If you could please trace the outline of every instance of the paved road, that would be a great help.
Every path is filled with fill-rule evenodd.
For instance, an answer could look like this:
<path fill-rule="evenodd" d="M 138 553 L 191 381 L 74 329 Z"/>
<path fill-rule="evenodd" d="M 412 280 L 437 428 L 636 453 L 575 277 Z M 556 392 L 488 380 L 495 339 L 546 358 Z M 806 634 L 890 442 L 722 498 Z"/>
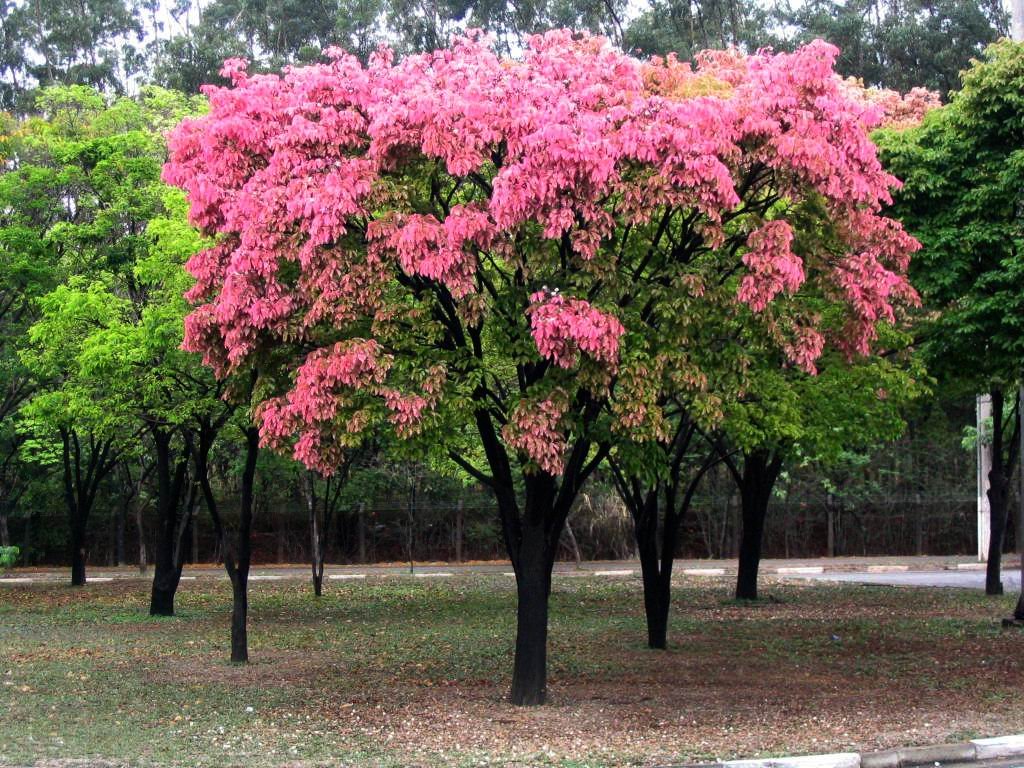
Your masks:
<path fill-rule="evenodd" d="M 761 571 L 763 575 L 802 579 L 820 579 L 855 583 L 980 588 L 983 584 L 982 566 L 968 557 L 862 557 L 785 560 L 769 559 L 762 562 Z M 324 569 L 328 580 L 360 579 L 385 576 L 397 577 L 442 578 L 459 574 L 482 573 L 497 575 L 511 574 L 511 567 L 506 561 L 463 564 L 416 564 L 412 575 L 407 564 L 333 565 Z M 555 564 L 555 575 L 560 578 L 590 577 L 599 578 L 639 578 L 640 563 L 629 560 Z M 735 578 L 736 560 L 676 560 L 675 567 L 676 576 L 685 581 L 713 577 Z M 66 581 L 69 570 L 60 568 L 24 568 L 0 578 L 0 585 Z M 256 565 L 250 575 L 253 580 L 309 579 L 310 573 L 308 565 Z M 152 572 L 141 574 L 134 567 L 126 566 L 115 568 L 96 566 L 88 569 L 88 579 L 96 584 L 114 580 L 149 580 Z M 186 582 L 198 579 L 226 579 L 222 566 L 214 564 L 186 566 L 183 577 Z M 1020 588 L 1015 556 L 1007 557 L 1004 583 L 1007 591 Z"/>
<path fill-rule="evenodd" d="M 983 590 L 985 585 L 985 572 L 978 570 L 945 570 L 943 571 L 916 571 L 881 573 L 859 572 L 808 574 L 792 575 L 785 578 L 837 582 L 849 582 L 868 585 L 969 588 Z M 1020 590 L 1020 573 L 1016 563 L 1010 563 L 1011 569 L 1003 571 L 1002 579 L 1005 591 L 1010 592 Z"/>

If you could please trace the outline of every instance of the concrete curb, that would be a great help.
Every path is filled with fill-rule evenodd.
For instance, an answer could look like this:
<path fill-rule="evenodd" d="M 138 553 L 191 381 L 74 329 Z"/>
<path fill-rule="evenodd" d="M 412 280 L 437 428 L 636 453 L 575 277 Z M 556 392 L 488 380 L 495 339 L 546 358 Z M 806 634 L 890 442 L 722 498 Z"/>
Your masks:
<path fill-rule="evenodd" d="M 972 740 L 965 743 L 913 747 L 861 753 L 837 753 L 788 757 L 736 760 L 684 765 L 675 768 L 920 768 L 945 764 L 966 764 L 988 760 L 1024 757 L 1024 734 Z"/>

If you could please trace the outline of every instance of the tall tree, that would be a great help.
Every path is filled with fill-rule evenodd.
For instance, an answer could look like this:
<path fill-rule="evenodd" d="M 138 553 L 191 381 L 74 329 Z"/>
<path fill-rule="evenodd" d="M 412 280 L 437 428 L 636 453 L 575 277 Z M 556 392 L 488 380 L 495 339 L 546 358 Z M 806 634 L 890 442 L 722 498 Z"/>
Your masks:
<path fill-rule="evenodd" d="M 922 347 L 941 386 L 989 392 L 993 403 L 992 430 L 981 438 L 991 440 L 994 455 L 990 475 L 991 534 L 986 581 L 988 594 L 1002 593 L 1000 573 L 1010 482 L 1019 447 L 1020 414 L 1014 403 L 1024 364 L 1024 293 L 1019 289 L 1024 279 L 1024 101 L 1024 44 L 1004 40 L 987 48 L 983 57 L 964 73 L 962 90 L 952 94 L 950 104 L 928 114 L 921 126 L 906 131 L 884 131 L 878 138 L 885 164 L 906 181 L 892 209 L 920 239 L 924 247 L 913 268 L 914 280 L 930 313 Z"/>
<path fill-rule="evenodd" d="M 142 58 L 136 47 L 142 40 L 143 32 L 135 0 L 27 0 L 23 4 L 5 3 L 3 20 L 0 29 L 0 67 L 7 75 L 0 93 L 7 108 L 32 109 L 30 93 L 36 88 L 54 85 L 85 85 L 110 93 L 124 93 L 129 78 L 141 68 Z"/>
<path fill-rule="evenodd" d="M 659 424 L 663 378 L 650 376 L 665 328 L 679 328 L 678 349 L 685 349 L 691 324 L 700 326 L 700 296 L 730 295 L 733 307 L 749 309 L 796 363 L 809 367 L 832 335 L 858 351 L 870 345 L 876 321 L 913 294 L 902 275 L 915 241 L 877 211 L 895 180 L 881 170 L 867 135 L 866 111 L 849 99 L 832 71 L 835 49 L 818 43 L 791 55 L 722 56 L 697 74 L 677 63 L 643 64 L 594 39 L 558 30 L 535 40 L 521 62 L 502 59 L 477 38 L 460 38 L 447 50 L 394 62 L 382 54 L 365 66 L 343 55 L 325 65 L 292 70 L 288 78 L 250 78 L 236 61 L 226 67 L 235 87 L 210 91 L 211 113 L 176 130 L 165 178 L 188 189 L 193 220 L 219 241 L 188 264 L 197 281 L 185 342 L 221 375 L 258 368 L 257 411 L 267 443 L 291 445 L 296 458 L 328 474 L 336 469 L 340 451 L 376 427 L 403 437 L 425 432 L 452 448 L 452 458 L 494 493 L 517 584 L 517 636 L 511 701 L 532 705 L 545 701 L 547 620 L 552 566 L 566 518 L 584 483 L 609 450 L 612 431 Z M 812 312 L 772 312 L 774 299 L 806 283 L 841 297 L 842 327 L 816 327 Z M 794 253 L 791 222 L 813 218 L 834 233 L 829 246 Z M 472 423 L 487 466 L 479 467 L 459 453 L 452 434 Z M 720 83 L 714 96 L 687 96 L 693 77 Z M 674 312 L 683 294 L 699 309 L 682 324 Z"/>
<path fill-rule="evenodd" d="M 821 37 L 838 46 L 841 50 L 836 69 L 843 75 L 861 78 L 869 84 L 905 91 L 920 85 L 944 94 L 959 87 L 961 71 L 992 42 L 1006 34 L 1008 19 L 1001 0 L 812 0 L 788 5 L 778 14 L 784 29 L 792 29 L 791 40 L 798 43 Z"/>
<path fill-rule="evenodd" d="M 625 32 L 625 45 L 638 54 L 663 56 L 672 53 L 687 59 L 700 51 L 738 46 L 751 51 L 777 41 L 773 35 L 770 14 L 763 4 L 749 0 L 652 0 L 630 23 Z"/>
<path fill-rule="evenodd" d="M 182 268 L 186 253 L 160 275 L 160 255 L 148 230 L 149 222 L 165 212 L 166 186 L 158 179 L 166 150 L 161 132 L 192 109 L 187 98 L 156 89 L 146 89 L 140 99 L 123 98 L 111 103 L 93 89 L 75 86 L 44 89 L 39 100 L 42 116 L 25 120 L 13 178 L 24 180 L 37 196 L 25 202 L 29 214 L 18 221 L 27 259 L 41 248 L 61 284 L 37 302 L 39 317 L 29 332 L 31 347 L 21 355 L 41 389 L 22 410 L 34 425 L 60 435 L 73 537 L 80 539 L 100 480 L 109 473 L 137 425 L 149 431 L 157 455 L 158 505 L 165 534 L 158 541 L 154 604 L 167 602 L 156 599 L 161 584 L 177 581 L 171 557 L 188 456 L 175 462 L 172 452 L 185 444 L 175 433 L 178 410 L 196 407 L 195 386 L 188 390 L 188 365 L 214 385 L 195 357 L 179 351 L 181 322 L 186 306 L 180 295 L 189 281 Z M 193 251 L 202 242 L 192 233 Z M 185 215 L 178 195 L 178 212 Z"/>

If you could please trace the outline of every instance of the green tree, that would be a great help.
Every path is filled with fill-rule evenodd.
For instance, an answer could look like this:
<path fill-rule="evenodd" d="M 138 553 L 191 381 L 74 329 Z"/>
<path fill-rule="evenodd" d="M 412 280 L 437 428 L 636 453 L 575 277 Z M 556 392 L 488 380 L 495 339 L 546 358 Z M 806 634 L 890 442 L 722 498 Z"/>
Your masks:
<path fill-rule="evenodd" d="M 30 111 L 33 106 L 31 93 L 35 88 L 56 85 L 87 85 L 108 93 L 123 93 L 130 77 L 140 69 L 142 61 L 136 46 L 144 37 L 136 0 L 26 0 L 25 4 L 3 3 L 4 16 L 0 30 L 0 69 L 5 75 L 0 95 L 4 107 Z"/>
<path fill-rule="evenodd" d="M 685 59 L 702 50 L 725 48 L 732 45 L 741 46 L 750 50 L 775 42 L 775 38 L 771 36 L 772 20 L 768 11 L 760 4 L 746 0 L 651 0 L 646 9 L 630 23 L 625 33 L 625 46 L 641 55 L 665 55 L 673 52 Z"/>
<path fill-rule="evenodd" d="M 159 89 L 146 89 L 140 99 L 121 99 L 109 104 L 101 94 L 82 86 L 44 88 L 38 102 L 40 115 L 23 121 L 15 168 L 5 176 L 5 182 L 26 189 L 17 221 L 7 231 L 21 234 L 22 258 L 32 258 L 31 247 L 43 251 L 39 263 L 49 264 L 59 285 L 37 301 L 39 316 L 28 333 L 29 346 L 20 354 L 38 389 L 22 409 L 22 434 L 33 436 L 26 455 L 63 465 L 73 553 L 73 582 L 84 582 L 86 525 L 100 484 L 110 472 L 138 429 L 148 428 L 160 456 L 162 446 L 169 449 L 175 406 L 195 399 L 179 398 L 178 378 L 186 354 L 178 350 L 184 303 L 180 295 L 186 280 L 179 257 L 175 281 L 160 273 L 150 222 L 166 213 L 167 188 L 158 180 L 165 152 L 162 132 L 197 106 L 185 98 Z M 164 484 L 158 461 L 158 506 L 174 503 L 173 481 Z M 183 218 L 183 203 L 178 200 L 179 217 Z M 46 447 L 56 437 L 60 447 Z"/>
<path fill-rule="evenodd" d="M 801 43 L 821 37 L 837 45 L 842 50 L 836 68 L 842 75 L 863 78 L 866 83 L 902 91 L 921 85 L 944 94 L 958 87 L 961 70 L 990 43 L 1006 33 L 1008 18 L 1000 0 L 811 0 L 805 3 L 785 4 L 776 13 L 780 27 L 794 30 L 786 42 Z"/>
<path fill-rule="evenodd" d="M 1024 44 L 1002 41 L 987 48 L 983 57 L 964 73 L 962 90 L 952 94 L 950 104 L 929 114 L 920 127 L 905 131 L 885 131 L 877 137 L 885 163 L 906 182 L 892 209 L 925 246 L 913 265 L 913 278 L 927 308 L 921 334 L 928 365 L 944 388 L 990 393 L 994 414 L 990 436 L 993 458 L 990 475 L 991 531 L 986 587 L 989 594 L 1001 594 L 1000 566 L 1007 518 L 1010 481 L 1019 446 L 1020 414 L 1013 403 L 1024 365 L 1024 199 Z M 1016 611 L 1024 619 L 1024 599 Z"/>
<path fill-rule="evenodd" d="M 875 357 L 849 360 L 840 354 L 830 354 L 821 361 L 816 375 L 770 363 L 756 371 L 742 397 L 726 404 L 722 425 L 710 438 L 740 492 L 742 527 L 735 598 L 753 600 L 758 598 L 758 577 L 765 523 L 776 482 L 787 465 L 813 465 L 821 472 L 839 462 L 852 451 L 867 451 L 899 436 L 905 427 L 904 416 L 908 404 L 925 392 L 923 367 L 907 351 L 893 352 L 907 345 L 907 340 L 890 329 L 883 329 L 883 342 L 891 352 Z"/>

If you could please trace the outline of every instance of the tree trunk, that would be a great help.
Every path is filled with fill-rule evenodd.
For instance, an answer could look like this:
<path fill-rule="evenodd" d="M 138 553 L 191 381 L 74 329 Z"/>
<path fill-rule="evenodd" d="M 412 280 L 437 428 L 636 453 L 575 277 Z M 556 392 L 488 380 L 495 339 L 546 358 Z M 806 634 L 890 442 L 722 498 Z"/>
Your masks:
<path fill-rule="evenodd" d="M 71 562 L 71 586 L 84 586 L 86 582 L 86 563 L 85 522 L 80 517 L 76 519 L 72 513 L 70 552 Z"/>
<path fill-rule="evenodd" d="M 546 659 L 548 624 L 548 608 L 553 560 L 549 558 L 543 518 L 524 524 L 516 566 L 517 590 L 517 632 L 511 696 L 511 702 L 516 705 L 540 705 L 546 701 Z"/>
<path fill-rule="evenodd" d="M 781 460 L 778 455 L 772 456 L 771 451 L 755 451 L 745 456 L 741 492 L 742 530 L 735 597 L 739 600 L 758 600 L 758 576 L 763 544 L 763 535 L 771 494 L 781 467 Z"/>
<path fill-rule="evenodd" d="M 0 510 L 0 546 L 6 547 L 10 547 L 10 538 L 8 524 L 8 518 L 6 512 Z"/>
<path fill-rule="evenodd" d="M 362 564 L 366 563 L 367 558 L 366 535 L 365 510 L 363 502 L 357 506 L 357 529 L 358 551 L 358 562 Z"/>
<path fill-rule="evenodd" d="M 115 530 L 114 565 L 122 565 L 125 561 L 125 534 L 127 514 L 126 504 L 122 503 L 118 507 L 116 515 Z"/>
<path fill-rule="evenodd" d="M 311 565 L 314 594 L 317 598 L 322 595 L 323 572 L 324 571 L 322 537 L 320 529 L 315 490 L 315 479 L 312 471 L 306 471 L 303 486 L 304 487 L 310 528 Z"/>
<path fill-rule="evenodd" d="M 663 579 L 659 571 L 659 559 L 655 542 L 652 547 L 642 543 L 638 549 L 641 564 L 648 643 L 650 649 L 663 650 L 667 648 L 667 633 L 670 602 L 670 580 Z"/>
<path fill-rule="evenodd" d="M 248 659 L 247 628 L 247 618 L 248 604 L 247 593 L 248 565 L 237 570 L 232 579 L 232 593 L 233 597 L 231 621 L 231 662 L 236 663 L 247 663 Z"/>
<path fill-rule="evenodd" d="M 137 532 L 138 554 L 138 569 L 140 574 L 145 574 L 148 569 L 147 550 L 145 536 L 143 513 L 143 503 L 139 495 L 135 497 L 134 510 Z"/>
<path fill-rule="evenodd" d="M 463 563 L 464 518 L 463 499 L 460 498 L 457 503 L 454 534 L 455 542 L 455 559 L 456 563 Z"/>
<path fill-rule="evenodd" d="M 159 530 L 154 562 L 154 574 L 151 592 L 150 616 L 174 616 L 174 600 L 180 581 L 183 559 L 182 539 L 187 533 L 191 509 L 186 509 L 183 518 L 179 519 L 179 507 L 188 464 L 187 450 L 172 471 L 171 448 L 174 433 L 162 427 L 153 427 L 152 432 L 156 449 L 157 503 Z"/>
<path fill-rule="evenodd" d="M 992 435 L 992 463 L 989 475 L 990 536 L 986 574 L 986 595 L 1003 595 L 1003 585 L 1001 579 L 1001 559 L 1009 511 L 1009 490 L 1012 465 L 1016 451 L 1016 435 L 1011 436 L 1010 441 L 1009 462 L 1004 452 L 1005 441 L 1004 420 L 1004 395 L 1001 389 L 993 389 L 991 393 L 993 430 Z M 1018 412 L 1016 422 L 1018 430 L 1021 416 Z"/>
<path fill-rule="evenodd" d="M 629 505 L 633 513 L 635 536 L 641 567 L 644 597 L 644 604 L 649 648 L 664 650 L 667 646 L 667 629 L 670 598 L 670 583 L 661 578 L 657 536 L 658 528 L 658 491 L 648 491 L 638 509 L 632 509 L 633 505 Z"/>
<path fill-rule="evenodd" d="M 247 614 L 248 610 L 247 587 L 251 558 L 251 532 L 253 519 L 255 475 L 259 449 L 259 431 L 257 427 L 251 426 L 245 429 L 246 447 L 246 457 L 242 478 L 239 526 L 234 557 L 225 557 L 226 566 L 230 558 L 234 562 L 229 572 L 233 589 L 233 600 L 231 630 L 231 662 L 244 663 L 248 661 L 247 629 Z"/>

